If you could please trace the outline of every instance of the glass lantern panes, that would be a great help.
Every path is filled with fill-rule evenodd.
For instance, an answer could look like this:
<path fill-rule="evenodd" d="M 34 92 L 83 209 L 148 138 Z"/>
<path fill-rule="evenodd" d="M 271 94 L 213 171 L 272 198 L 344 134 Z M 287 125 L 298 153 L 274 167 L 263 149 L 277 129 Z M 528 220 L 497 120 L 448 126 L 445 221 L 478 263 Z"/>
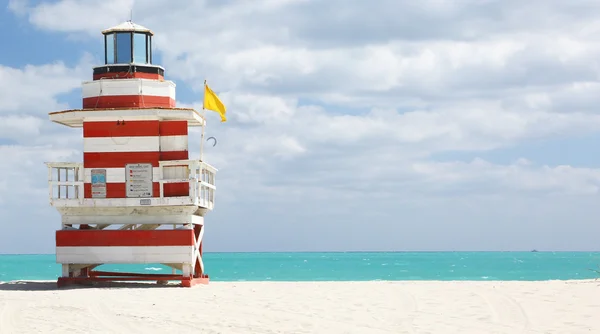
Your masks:
<path fill-rule="evenodd" d="M 151 35 L 144 33 L 118 32 L 105 35 L 105 60 L 106 64 L 128 64 L 132 63 L 145 64 L 152 64 L 151 45 Z"/>

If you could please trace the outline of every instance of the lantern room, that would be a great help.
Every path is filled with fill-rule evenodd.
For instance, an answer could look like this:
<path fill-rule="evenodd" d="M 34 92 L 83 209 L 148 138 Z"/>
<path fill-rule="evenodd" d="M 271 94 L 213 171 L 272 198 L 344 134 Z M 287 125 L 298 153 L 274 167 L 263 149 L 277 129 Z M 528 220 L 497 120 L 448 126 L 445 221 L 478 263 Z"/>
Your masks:
<path fill-rule="evenodd" d="M 154 33 L 150 29 L 130 21 L 128 21 L 102 31 L 104 42 L 104 64 L 94 68 L 94 80 L 109 78 L 113 79 L 126 78 L 142 78 L 164 80 L 164 68 L 157 65 L 153 65 L 153 54 L 152 50 Z"/>
<path fill-rule="evenodd" d="M 152 31 L 142 26 L 135 24 L 130 21 L 128 21 L 115 27 L 107 29 L 103 31 L 105 48 L 104 52 L 105 58 L 105 64 L 147 64 L 152 64 Z"/>

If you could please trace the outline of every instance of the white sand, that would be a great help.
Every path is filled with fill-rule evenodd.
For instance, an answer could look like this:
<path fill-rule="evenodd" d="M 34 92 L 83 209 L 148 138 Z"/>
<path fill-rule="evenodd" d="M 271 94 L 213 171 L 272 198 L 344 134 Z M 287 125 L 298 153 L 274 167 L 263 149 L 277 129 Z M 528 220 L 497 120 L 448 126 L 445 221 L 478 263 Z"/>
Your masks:
<path fill-rule="evenodd" d="M 253 283 L 218 283 L 190 288 L 133 286 L 108 288 L 80 288 L 56 290 L 53 283 L 0 284 L 0 333 L 257 333 L 438 333 L 442 334 L 541 333 L 580 334 L 600 333 L 600 281 L 550 281 L 546 282 L 367 282 L 279 283 L 275 282 Z"/>

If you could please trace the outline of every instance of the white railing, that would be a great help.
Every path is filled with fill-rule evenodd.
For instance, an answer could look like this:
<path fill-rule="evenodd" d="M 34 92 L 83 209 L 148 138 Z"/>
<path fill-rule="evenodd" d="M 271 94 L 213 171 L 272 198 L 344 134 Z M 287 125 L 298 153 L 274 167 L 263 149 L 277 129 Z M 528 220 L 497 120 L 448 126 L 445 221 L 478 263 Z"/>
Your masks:
<path fill-rule="evenodd" d="M 81 203 L 84 197 L 83 185 L 84 183 L 84 171 L 82 163 L 58 162 L 50 162 L 46 164 L 48 168 L 49 196 L 51 203 L 55 200 L 67 200 Z"/>
<path fill-rule="evenodd" d="M 159 179 L 160 187 L 160 197 L 164 198 L 164 183 L 180 183 L 189 182 L 189 195 L 194 204 L 208 209 L 212 210 L 214 206 L 216 189 L 215 180 L 217 169 L 210 165 L 199 160 L 176 160 L 172 161 L 159 161 L 160 173 Z M 172 173 L 167 171 L 168 168 L 173 169 Z"/>
<path fill-rule="evenodd" d="M 164 205 L 181 204 L 186 205 L 193 204 L 210 210 L 214 209 L 216 187 L 215 180 L 217 169 L 210 165 L 199 160 L 178 160 L 174 161 L 159 161 L 159 179 L 154 182 L 159 182 L 160 188 L 159 200 L 155 205 Z M 127 206 L 132 205 L 140 205 L 139 199 L 104 199 L 100 198 L 84 199 L 84 183 L 85 177 L 83 163 L 63 162 L 46 162 L 48 169 L 49 197 L 51 205 L 68 206 L 84 206 L 110 205 L 118 206 L 121 201 Z M 164 197 L 164 186 L 168 183 L 189 183 L 189 192 L 188 197 Z M 103 200 L 111 202 L 102 204 Z M 89 200 L 94 203 L 83 203 Z"/>

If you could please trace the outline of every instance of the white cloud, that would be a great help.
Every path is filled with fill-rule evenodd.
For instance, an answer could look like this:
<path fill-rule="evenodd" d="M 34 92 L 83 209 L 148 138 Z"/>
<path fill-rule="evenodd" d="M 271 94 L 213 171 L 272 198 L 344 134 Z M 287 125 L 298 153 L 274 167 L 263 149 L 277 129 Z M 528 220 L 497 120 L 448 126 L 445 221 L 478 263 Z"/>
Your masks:
<path fill-rule="evenodd" d="M 69 0 L 50 3 L 43 2 L 32 7 L 27 0 L 9 0 L 8 8 L 20 15 L 27 15 L 30 23 L 45 28 L 56 30 L 63 32 L 83 31 L 92 32 L 97 35 L 102 30 L 106 28 L 107 21 L 115 24 L 130 18 L 130 11 L 133 5 L 134 0 L 102 0 L 104 1 L 92 0 L 87 2 L 83 2 L 75 0 Z M 88 15 L 85 17 L 80 17 L 75 14 L 80 13 L 89 12 L 93 7 L 93 15 Z"/>
<path fill-rule="evenodd" d="M 29 116 L 21 116 L 12 115 L 8 116 L 0 116 L 0 139 L 18 140 L 27 137 L 39 135 L 43 120 L 37 117 Z"/>
<path fill-rule="evenodd" d="M 80 87 L 81 83 L 89 74 L 92 62 L 89 54 L 85 54 L 80 63 L 70 67 L 61 62 L 42 65 L 28 65 L 23 68 L 16 68 L 0 65 L 0 98 L 3 102 L 0 106 L 0 114 L 11 113 L 25 111 L 29 114 L 39 114 L 59 110 L 68 106 L 57 102 L 57 97 L 70 92 Z"/>
<path fill-rule="evenodd" d="M 559 194 L 564 193 L 582 195 L 588 194 L 597 195 L 600 185 L 600 169 L 576 168 L 566 165 L 553 167 L 547 166 L 534 166 L 529 161 L 521 159 L 513 164 L 502 166 L 495 165 L 480 159 L 476 159 L 471 162 L 421 163 L 413 163 L 413 170 L 428 181 L 442 187 L 452 187 L 456 184 L 470 184 L 478 187 L 480 192 L 491 194 L 501 191 L 512 190 L 521 191 L 533 191 L 543 196 L 547 194 Z"/>
<path fill-rule="evenodd" d="M 68 66 L 61 62 L 39 65 L 27 65 L 22 68 L 9 67 L 0 64 L 0 117 L 0 144 L 4 141 L 10 141 L 23 144 L 44 145 L 51 143 L 59 142 L 63 145 L 67 145 L 69 134 L 56 133 L 61 129 L 48 121 L 48 113 L 80 106 L 80 102 L 72 106 L 60 101 L 61 96 L 80 88 L 82 81 L 89 77 L 92 61 L 89 53 L 85 53 L 79 62 L 73 66 Z"/>
<path fill-rule="evenodd" d="M 280 219 L 294 220 L 308 212 L 317 212 L 315 228 L 337 230 L 324 222 L 339 216 L 356 224 L 370 212 L 383 224 L 372 228 L 386 236 L 398 218 L 420 216 L 413 208 L 451 212 L 446 217 L 455 223 L 486 217 L 460 201 L 479 203 L 498 216 L 490 221 L 507 218 L 508 212 L 496 212 L 490 198 L 505 201 L 516 208 L 526 196 L 540 220 L 556 217 L 542 212 L 544 207 L 529 196 L 536 196 L 562 212 L 585 205 L 572 200 L 598 194 L 600 168 L 572 164 L 565 158 L 558 166 L 517 154 L 511 162 L 495 164 L 493 158 L 472 158 L 494 150 L 515 147 L 527 142 L 594 134 L 600 130 L 599 99 L 600 26 L 590 2 L 535 1 L 421 1 L 412 3 L 384 0 L 374 3 L 331 0 L 247 1 L 52 1 L 35 5 L 12 0 L 8 7 L 39 28 L 78 36 L 101 44 L 100 30 L 127 19 L 133 6 L 134 21 L 153 29 L 167 77 L 200 93 L 205 78 L 227 105 L 229 122 L 221 124 L 216 113 L 207 112 L 210 121 L 207 136 L 217 137 L 217 147 L 206 147 L 205 158 L 219 168 L 219 207 L 228 210 L 211 213 L 226 223 L 214 232 L 225 241 L 235 221 L 248 219 L 242 212 L 256 210 L 255 205 L 271 215 L 261 227 L 269 230 Z M 47 137 L 49 127 L 40 122 L 41 109 L 64 107 L 55 98 L 79 85 L 82 78 L 89 76 L 91 61 L 87 58 L 72 68 L 61 63 L 18 69 L 0 66 L 0 99 L 11 96 L 11 101 L 0 106 L 0 137 L 28 145 L 50 144 L 77 153 L 79 133 L 63 131 Z M 439 162 L 439 153 L 472 152 L 467 159 L 450 158 Z M 184 98 L 179 104 L 200 107 L 200 101 L 193 97 Z M 524 208 L 516 210 L 521 220 L 533 214 Z M 419 224 L 433 224 L 428 212 Z M 386 248 L 402 247 L 387 239 Z M 190 143 L 193 155 L 198 154 L 194 139 Z M 16 111 L 33 110 L 24 116 Z M 483 239 L 493 241 L 493 233 Z M 286 241 L 293 245 L 292 235 Z"/>

